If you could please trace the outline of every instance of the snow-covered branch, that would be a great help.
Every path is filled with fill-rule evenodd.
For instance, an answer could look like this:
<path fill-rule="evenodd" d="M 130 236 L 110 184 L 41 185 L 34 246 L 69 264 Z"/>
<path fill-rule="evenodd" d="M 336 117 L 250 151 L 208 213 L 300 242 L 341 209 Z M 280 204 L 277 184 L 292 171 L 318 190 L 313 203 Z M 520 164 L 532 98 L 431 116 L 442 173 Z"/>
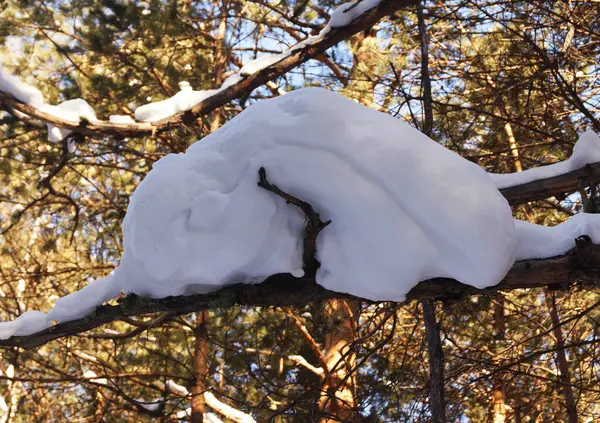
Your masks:
<path fill-rule="evenodd" d="M 193 91 L 187 86 L 173 97 L 163 101 L 142 106 L 137 109 L 135 113 L 138 122 L 126 116 L 114 116 L 108 121 L 98 120 L 89 105 L 79 98 L 70 102 L 80 101 L 77 105 L 67 102 L 57 106 L 45 104 L 40 92 L 34 88 L 22 83 L 16 78 L 7 74 L 0 69 L 0 106 L 19 119 L 42 121 L 49 125 L 50 138 L 64 136 L 71 131 L 86 135 L 116 135 L 126 137 L 135 137 L 154 134 L 182 124 L 192 122 L 199 117 L 210 113 L 214 110 L 285 74 L 294 68 L 322 54 L 331 47 L 359 32 L 368 28 L 383 18 L 403 8 L 415 4 L 415 0 L 363 0 L 354 5 L 342 5 L 332 13 L 330 20 L 318 35 L 311 36 L 279 54 L 263 56 L 243 66 L 238 73 L 231 75 L 218 89 L 203 91 Z"/>
<path fill-rule="evenodd" d="M 311 278 L 298 279 L 288 274 L 278 274 L 257 285 L 239 284 L 228 286 L 209 294 L 152 299 L 131 295 L 124 298 L 116 305 L 103 305 L 84 318 L 56 325 L 42 331 L 25 336 L 16 336 L 0 341 L 1 347 L 13 347 L 34 348 L 56 339 L 84 332 L 98 327 L 106 323 L 129 316 L 167 311 L 177 314 L 191 313 L 200 310 L 231 307 L 237 305 L 269 307 L 270 306 L 301 306 L 310 302 L 321 301 L 333 298 L 357 298 L 350 295 L 329 291 L 319 285 Z M 422 299 L 455 299 L 471 295 L 489 295 L 501 290 L 553 287 L 566 288 L 576 283 L 600 286 L 600 277 L 597 270 L 600 266 L 600 246 L 583 241 L 576 249 L 566 255 L 542 260 L 528 260 L 517 262 L 498 285 L 484 289 L 478 289 L 450 279 L 438 278 L 423 281 L 413 288 L 407 296 L 407 300 Z"/>
<path fill-rule="evenodd" d="M 600 184 L 600 162 L 587 164 L 579 168 L 563 174 L 558 175 L 519 184 L 500 189 L 501 192 L 511 205 L 516 205 L 538 200 L 542 200 L 554 196 L 563 196 L 573 192 L 583 187 Z"/>
<path fill-rule="evenodd" d="M 283 307 L 334 298 L 360 298 L 366 301 L 403 301 L 416 298 L 443 298 L 515 288 L 539 287 L 580 281 L 599 284 L 595 269 L 599 267 L 600 215 L 582 213 L 553 228 L 513 220 L 511 208 L 497 190 L 573 171 L 589 161 L 600 161 L 600 139 L 591 132 L 582 135 L 570 160 L 512 175 L 491 175 L 442 147 L 408 125 L 322 89 L 305 89 L 257 104 L 226 125 L 229 129 L 211 134 L 210 139 L 194 145 L 186 154 L 165 156 L 137 188 L 123 224 L 125 254 L 112 274 L 56 301 L 48 314 L 29 310 L 14 321 L 0 323 L 0 345 L 34 347 L 57 338 L 89 330 L 111 321 L 145 313 L 166 312 L 178 314 L 237 305 Z M 113 305 L 102 305 L 119 297 L 121 292 L 144 293 L 144 298 L 132 294 Z M 319 233 L 324 224 L 318 217 L 316 210 L 333 223 Z M 317 260 L 321 264 L 316 275 L 306 265 Z"/>
<path fill-rule="evenodd" d="M 204 398 L 208 406 L 217 413 L 237 423 L 257 423 L 252 416 L 234 408 L 216 398 L 212 392 L 206 391 L 204 394 Z M 187 397 L 190 393 L 187 388 L 172 381 L 173 380 L 167 380 L 167 386 L 170 391 L 180 396 Z M 187 410 L 182 412 L 182 416 L 188 414 Z"/>

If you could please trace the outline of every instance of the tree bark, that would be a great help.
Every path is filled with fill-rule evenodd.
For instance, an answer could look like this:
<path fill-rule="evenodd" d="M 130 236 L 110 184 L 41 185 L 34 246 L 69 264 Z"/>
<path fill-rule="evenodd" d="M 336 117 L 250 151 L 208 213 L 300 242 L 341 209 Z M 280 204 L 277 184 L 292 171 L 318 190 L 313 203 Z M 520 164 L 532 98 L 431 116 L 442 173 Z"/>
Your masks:
<path fill-rule="evenodd" d="M 357 329 L 357 318 L 359 307 L 359 302 L 355 300 L 334 299 L 327 302 L 324 306 L 324 313 L 328 326 L 328 330 L 325 337 L 325 346 L 324 357 L 328 373 L 325 377 L 323 390 L 319 400 L 319 409 L 323 416 L 319 423 L 346 422 L 350 423 L 359 421 L 360 416 L 356 407 L 356 356 L 354 345 Z"/>
<path fill-rule="evenodd" d="M 435 303 L 431 300 L 421 300 L 427 337 L 427 342 L 429 357 L 429 395 L 430 409 L 432 416 L 432 423 L 446 423 L 444 391 L 444 360 L 440 336 L 440 328 L 435 316 Z"/>
<path fill-rule="evenodd" d="M 557 348 L 556 353 L 558 363 L 559 377 L 564 399 L 569 423 L 578 423 L 578 418 L 577 409 L 571 385 L 569 365 L 565 353 L 565 345 L 557 309 L 555 295 L 547 289 L 544 296 L 550 313 L 552 326 Z"/>
<path fill-rule="evenodd" d="M 204 310 L 197 313 L 195 333 L 194 370 L 195 368 L 195 382 L 192 388 L 191 409 L 191 423 L 202 423 L 205 411 L 205 399 L 206 385 L 208 370 L 207 362 L 208 348 L 208 337 L 207 326 L 208 312 Z"/>
<path fill-rule="evenodd" d="M 223 1 L 220 8 L 221 16 L 219 23 L 215 40 L 216 45 L 215 48 L 214 62 L 215 70 L 215 86 L 219 87 L 223 82 L 224 69 L 226 64 L 224 51 L 225 49 L 225 39 L 227 28 L 227 21 L 228 9 L 227 0 L 221 0 Z M 211 112 L 210 132 L 215 132 L 221 125 L 221 108 L 217 108 Z"/>
<path fill-rule="evenodd" d="M 506 419 L 504 372 L 500 371 L 495 371 L 492 380 L 492 394 L 493 416 L 493 423 L 505 423 Z M 505 335 L 505 319 L 504 298 L 502 294 L 496 295 L 497 301 L 494 305 L 494 322 L 493 326 L 494 336 L 494 360 L 499 363 L 499 355 L 504 345 Z"/>

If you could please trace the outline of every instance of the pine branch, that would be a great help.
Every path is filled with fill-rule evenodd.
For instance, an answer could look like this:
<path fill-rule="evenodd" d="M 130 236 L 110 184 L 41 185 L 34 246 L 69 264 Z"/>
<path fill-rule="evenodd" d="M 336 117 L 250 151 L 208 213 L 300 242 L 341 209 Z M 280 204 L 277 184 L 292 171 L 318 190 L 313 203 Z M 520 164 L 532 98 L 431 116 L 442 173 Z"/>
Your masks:
<path fill-rule="evenodd" d="M 600 183 L 600 162 L 588 164 L 581 168 L 567 173 L 549 178 L 537 180 L 531 182 L 502 189 L 500 191 L 512 206 L 538 200 L 545 199 L 554 196 L 562 196 L 575 191 L 582 187 L 586 187 Z"/>
<path fill-rule="evenodd" d="M 111 123 L 106 121 L 92 122 L 74 122 L 58 118 L 29 105 L 22 103 L 6 93 L 0 92 L 0 107 L 22 120 L 33 121 L 42 121 L 58 127 L 71 130 L 75 133 L 92 136 L 107 135 L 117 135 L 121 137 L 137 137 L 159 133 L 180 125 L 194 121 L 199 117 L 209 114 L 233 100 L 247 95 L 253 90 L 267 83 L 284 75 L 291 70 L 300 65 L 325 53 L 327 49 L 349 38 L 353 35 L 370 27 L 385 17 L 391 15 L 397 11 L 415 4 L 417 0 L 382 0 L 379 5 L 367 11 L 346 26 L 333 28 L 321 38 L 301 47 L 292 46 L 288 54 L 284 59 L 250 75 L 246 76 L 240 81 L 196 104 L 192 109 L 177 113 L 154 123 L 140 122 L 124 124 Z"/>

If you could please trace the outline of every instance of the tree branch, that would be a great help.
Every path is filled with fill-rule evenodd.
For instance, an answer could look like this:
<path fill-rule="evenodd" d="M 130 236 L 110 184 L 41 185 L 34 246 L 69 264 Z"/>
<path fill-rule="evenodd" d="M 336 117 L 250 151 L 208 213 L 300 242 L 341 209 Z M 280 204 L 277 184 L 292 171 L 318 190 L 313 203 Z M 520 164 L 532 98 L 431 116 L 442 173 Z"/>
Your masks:
<path fill-rule="evenodd" d="M 289 204 L 294 205 L 302 210 L 305 215 L 307 220 L 303 236 L 303 268 L 307 276 L 315 275 L 320 264 L 316 258 L 316 243 L 319 233 L 327 226 L 331 223 L 332 220 L 322 221 L 319 214 L 315 211 L 312 205 L 293 196 L 283 191 L 276 186 L 268 182 L 265 167 L 259 168 L 259 179 L 258 186 L 282 198 Z"/>
<path fill-rule="evenodd" d="M 209 294 L 151 299 L 131 294 L 124 298 L 116 305 L 103 305 L 84 318 L 56 325 L 43 331 L 27 336 L 16 336 L 6 340 L 0 340 L 0 347 L 13 347 L 34 348 L 55 339 L 75 335 L 98 327 L 108 322 L 142 314 L 161 312 L 170 312 L 174 314 L 183 314 L 202 310 L 231 307 L 236 305 L 268 307 L 273 306 L 300 306 L 308 303 L 335 298 L 358 299 L 352 295 L 329 291 L 317 284 L 314 279 L 306 277 L 298 279 L 288 274 L 278 274 L 270 277 L 264 282 L 256 285 L 238 284 L 228 286 Z M 546 287 L 565 288 L 576 283 L 596 286 L 600 286 L 600 246 L 592 244 L 587 241 L 566 255 L 547 259 L 517 262 L 498 285 L 484 289 L 478 289 L 451 279 L 437 278 L 421 282 L 411 290 L 407 296 L 407 300 L 422 299 L 457 299 L 470 295 L 489 295 L 499 290 Z M 372 303 L 372 301 L 361 299 L 366 302 Z"/>
<path fill-rule="evenodd" d="M 329 48 L 349 38 L 353 35 L 370 27 L 383 18 L 416 3 L 416 0 L 382 0 L 379 5 L 369 10 L 346 26 L 332 28 L 327 34 L 311 43 L 300 47 L 292 46 L 287 56 L 278 62 L 243 78 L 238 82 L 198 103 L 189 110 L 177 113 L 164 119 L 152 123 L 144 122 L 138 122 L 127 124 L 118 124 L 105 121 L 93 122 L 74 122 L 58 118 L 19 101 L 7 94 L 0 92 L 0 106 L 18 118 L 22 119 L 24 114 L 29 116 L 29 120 L 40 120 L 58 127 L 71 130 L 76 133 L 87 135 L 117 135 L 123 137 L 137 137 L 147 135 L 153 135 L 183 124 L 195 121 L 199 117 L 208 114 L 231 101 L 248 93 L 264 84 L 281 76 L 309 60 L 321 55 Z"/>
<path fill-rule="evenodd" d="M 568 173 L 549 178 L 537 180 L 524 184 L 501 189 L 500 191 L 507 199 L 511 205 L 516 205 L 526 203 L 531 201 L 540 200 L 554 196 L 558 196 L 578 190 L 581 185 L 585 187 L 600 183 L 600 162 L 596 163 L 588 164 L 581 168 Z"/>
<path fill-rule="evenodd" d="M 296 278 L 289 274 L 272 275 L 260 284 L 233 284 L 209 294 L 171 297 L 160 299 L 145 298 L 132 294 L 119 300 L 119 304 L 99 306 L 94 312 L 83 318 L 55 325 L 45 330 L 26 336 L 16 336 L 0 341 L 0 347 L 13 347 L 34 348 L 55 339 L 79 334 L 115 320 L 126 320 L 131 316 L 151 313 L 166 312 L 176 315 L 211 309 L 231 307 L 237 305 L 266 307 L 273 306 L 299 306 L 336 298 L 358 299 L 367 302 L 373 302 L 347 294 L 329 291 L 317 284 L 314 275 L 307 273 L 303 278 Z M 600 277 L 597 271 L 600 267 L 600 245 L 593 245 L 589 237 L 584 236 L 577 239 L 577 247 L 567 254 L 552 258 L 517 262 L 498 285 L 484 289 L 478 289 L 448 278 L 435 278 L 421 282 L 408 293 L 407 300 L 422 299 L 456 299 L 470 295 L 489 295 L 499 290 L 545 287 L 565 288 L 578 282 L 596 286 L 600 285 Z M 549 187 L 545 195 L 561 186 L 563 190 L 576 189 L 583 180 L 590 184 L 599 178 L 600 163 L 589 165 L 567 174 L 501 190 L 510 202 L 535 194 L 533 187 L 541 185 Z M 299 207 L 310 217 L 323 224 L 312 206 L 280 190 L 266 181 L 266 173 L 264 169 L 259 175 L 264 187 Z M 311 232 L 305 230 L 305 236 Z"/>

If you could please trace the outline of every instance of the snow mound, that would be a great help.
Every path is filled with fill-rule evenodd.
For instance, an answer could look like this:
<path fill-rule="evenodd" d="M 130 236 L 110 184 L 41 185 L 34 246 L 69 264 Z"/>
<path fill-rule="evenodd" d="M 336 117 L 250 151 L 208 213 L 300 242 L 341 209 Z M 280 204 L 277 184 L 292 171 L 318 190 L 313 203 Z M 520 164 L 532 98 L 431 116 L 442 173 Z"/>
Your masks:
<path fill-rule="evenodd" d="M 45 328 L 51 320 L 66 321 L 82 317 L 122 292 L 157 298 L 211 292 L 231 283 L 258 283 L 274 273 L 302 274 L 302 232 L 305 216 L 296 208 L 258 186 L 258 170 L 265 166 L 269 181 L 285 191 L 312 204 L 323 219 L 333 221 L 321 233 L 317 241 L 317 257 L 321 264 L 315 279 L 325 288 L 373 300 L 402 301 L 413 286 L 425 279 L 445 276 L 479 288 L 498 284 L 517 258 L 528 259 L 562 254 L 573 247 L 575 237 L 588 233 L 594 242 L 600 242 L 600 216 L 578 215 L 567 223 L 550 229 L 513 220 L 509 205 L 485 170 L 449 151 L 402 121 L 367 108 L 324 89 L 307 88 L 255 104 L 184 153 L 167 155 L 158 162 L 134 192 L 123 225 L 124 252 L 120 265 L 111 275 L 59 300 L 48 315 L 26 313 L 14 322 L 0 323 L 0 338 L 24 334 L 33 328 Z M 575 150 L 594 151 L 600 141 L 584 133 L 584 142 Z"/>
<path fill-rule="evenodd" d="M 321 265 L 316 280 L 326 288 L 374 300 L 403 300 L 407 292 L 421 280 L 446 276 L 480 288 L 499 282 L 513 263 L 517 237 L 510 208 L 485 171 L 438 144 L 405 123 L 322 89 L 308 88 L 256 104 L 182 154 L 166 156 L 158 162 L 133 194 L 123 225 L 125 253 L 113 276 L 93 283 L 85 290 L 60 299 L 48 318 L 61 321 L 80 317 L 120 291 L 155 297 L 211 292 L 231 282 L 256 283 L 275 273 L 301 274 L 303 215 L 296 208 L 257 186 L 259 168 L 265 166 L 270 183 L 312 204 L 323 218 L 333 221 L 319 236 L 317 247 Z"/>

